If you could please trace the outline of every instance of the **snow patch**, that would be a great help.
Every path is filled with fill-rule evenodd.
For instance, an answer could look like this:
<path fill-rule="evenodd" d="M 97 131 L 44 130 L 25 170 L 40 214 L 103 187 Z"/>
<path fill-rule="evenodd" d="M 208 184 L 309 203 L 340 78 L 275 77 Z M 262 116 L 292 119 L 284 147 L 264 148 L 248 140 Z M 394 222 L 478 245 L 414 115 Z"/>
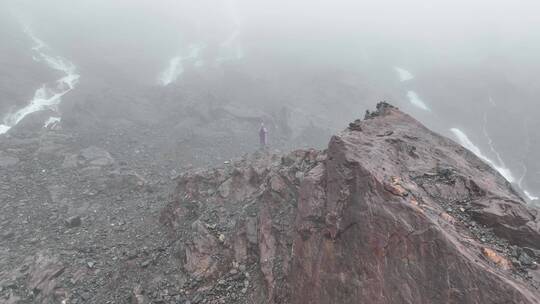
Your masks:
<path fill-rule="evenodd" d="M 485 136 L 488 140 L 488 144 L 492 153 L 495 155 L 498 161 L 498 164 L 503 167 L 507 167 L 506 166 L 501 156 L 495 148 L 492 140 L 487 130 L 488 121 L 487 117 L 487 113 L 488 112 L 484 113 L 484 119 L 483 132 Z"/>
<path fill-rule="evenodd" d="M 540 198 L 540 197 L 534 195 L 530 193 L 526 190 L 523 191 L 525 195 L 526 195 L 528 199 L 532 201 L 535 200 L 539 200 Z"/>
<path fill-rule="evenodd" d="M 6 133 L 11 128 L 16 125 L 28 115 L 35 112 L 49 109 L 53 110 L 61 101 L 61 97 L 74 89 L 80 77 L 74 64 L 63 58 L 52 54 L 50 49 L 43 41 L 36 37 L 28 27 L 24 27 L 24 31 L 34 43 L 32 49 L 35 53 L 32 58 L 38 62 L 43 62 L 50 68 L 64 73 L 66 75 L 52 84 L 45 84 L 35 91 L 33 98 L 28 105 L 13 113 L 9 114 L 4 118 L 4 122 L 0 127 L 0 134 Z"/>
<path fill-rule="evenodd" d="M 483 127 L 484 134 L 488 140 L 489 147 L 496 157 L 498 162 L 493 161 L 482 153 L 479 147 L 474 144 L 463 131 L 457 128 L 450 128 L 451 131 L 462 145 L 496 170 L 508 181 L 511 183 L 516 183 L 519 188 L 529 201 L 539 200 L 540 198 L 523 188 L 523 181 L 527 173 L 527 167 L 522 162 L 523 173 L 519 179 L 515 178 L 509 168 L 505 164 L 500 154 L 496 150 L 487 130 L 487 116 L 484 116 L 484 129 Z"/>
<path fill-rule="evenodd" d="M 45 128 L 49 128 L 52 127 L 61 121 L 61 118 L 59 117 L 50 117 L 45 123 L 43 127 Z"/>
<path fill-rule="evenodd" d="M 516 181 L 514 177 L 509 169 L 499 164 L 497 164 L 482 153 L 479 147 L 474 144 L 463 131 L 457 128 L 450 128 L 451 132 L 453 133 L 460 143 L 460 144 L 473 153 L 478 157 L 498 171 L 506 180 L 512 183 Z"/>
<path fill-rule="evenodd" d="M 10 128 L 10 127 L 4 124 L 0 124 L 0 134 L 3 134 L 7 132 Z"/>
<path fill-rule="evenodd" d="M 200 67 L 204 65 L 204 61 L 200 58 L 200 54 L 204 47 L 204 46 L 196 44 L 189 45 L 188 51 L 186 55 L 181 54 L 172 58 L 167 66 L 164 71 L 160 74 L 159 78 L 159 82 L 162 86 L 166 86 L 174 82 L 182 75 L 185 70 L 185 64 L 191 64 L 196 67 Z"/>
<path fill-rule="evenodd" d="M 183 67 L 181 64 L 181 57 L 177 56 L 178 57 L 173 57 L 169 62 L 168 66 L 167 67 L 162 73 L 160 77 L 160 81 L 163 86 L 166 86 L 175 81 L 183 72 Z"/>
<path fill-rule="evenodd" d="M 199 68 L 208 65 L 218 66 L 224 62 L 240 60 L 245 57 L 245 52 L 240 41 L 242 26 L 242 20 L 238 12 L 238 4 L 233 0 L 226 0 L 222 3 L 225 5 L 225 10 L 227 17 L 231 21 L 232 25 L 230 29 L 230 33 L 221 42 L 216 45 L 216 49 L 210 52 L 216 56 L 211 58 L 205 58 L 210 62 L 205 62 L 200 55 L 201 51 L 205 49 L 206 45 L 194 43 L 189 45 L 187 54 L 180 54 L 172 58 L 167 66 L 158 76 L 158 83 L 162 86 L 167 86 L 177 81 L 179 77 L 183 74 L 187 65 Z"/>
<path fill-rule="evenodd" d="M 399 78 L 401 82 L 405 82 L 411 80 L 415 78 L 413 74 L 407 70 L 404 69 L 399 67 L 394 67 L 394 69 L 398 75 Z"/>
<path fill-rule="evenodd" d="M 425 104 L 423 100 L 421 100 L 416 92 L 412 91 L 408 91 L 407 95 L 411 104 L 423 110 L 427 111 L 431 111 L 429 107 Z"/>

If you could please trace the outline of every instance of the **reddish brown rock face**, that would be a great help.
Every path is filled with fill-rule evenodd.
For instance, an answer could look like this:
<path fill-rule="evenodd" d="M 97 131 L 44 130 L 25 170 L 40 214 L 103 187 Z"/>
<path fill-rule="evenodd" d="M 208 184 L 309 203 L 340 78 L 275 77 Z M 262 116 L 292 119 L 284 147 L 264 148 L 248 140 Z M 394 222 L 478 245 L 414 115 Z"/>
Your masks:
<path fill-rule="evenodd" d="M 540 247 L 537 211 L 524 203 L 502 176 L 457 144 L 428 130 L 411 117 L 386 104 L 380 104 L 376 113 L 365 120 L 352 123 L 350 128 L 332 138 L 326 151 L 296 151 L 279 159 L 265 154 L 242 160 L 223 168 L 188 173 L 180 177 L 176 200 L 163 214 L 164 222 L 174 228 L 184 260 L 180 266 L 193 276 L 206 279 L 198 291 L 213 290 L 219 279 L 239 269 L 249 280 L 246 290 L 224 294 L 210 292 L 205 294 L 210 304 L 225 299 L 233 303 L 540 303 L 535 259 Z M 514 252 L 527 252 L 528 260 L 524 260 Z"/>

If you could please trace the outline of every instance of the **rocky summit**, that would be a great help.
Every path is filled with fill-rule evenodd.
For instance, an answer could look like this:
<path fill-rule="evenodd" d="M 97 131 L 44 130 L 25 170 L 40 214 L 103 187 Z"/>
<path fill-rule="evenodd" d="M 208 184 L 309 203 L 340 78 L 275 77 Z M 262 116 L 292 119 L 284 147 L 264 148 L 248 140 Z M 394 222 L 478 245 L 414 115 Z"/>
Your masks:
<path fill-rule="evenodd" d="M 0 248 L 0 303 L 81 303 L 180 304 L 255 303 L 259 304 L 436 303 L 540 303 L 540 270 L 537 264 L 540 254 L 540 230 L 537 208 L 528 205 L 497 171 L 460 145 L 429 130 L 413 118 L 387 103 L 379 103 L 376 110 L 349 124 L 348 128 L 331 138 L 326 150 L 305 149 L 282 154 L 264 150 L 225 162 L 217 168 L 178 168 L 178 174 L 142 166 L 154 162 L 152 153 L 135 153 L 136 159 L 123 159 L 121 153 L 102 148 L 107 145 L 70 144 L 76 139 L 57 131 L 46 131 L 39 140 L 8 138 L 0 158 L 1 177 Z"/>
<path fill-rule="evenodd" d="M 376 111 L 350 124 L 347 129 L 331 138 L 326 151 L 300 150 L 280 156 L 263 152 L 228 163 L 219 168 L 194 170 L 179 175 L 173 201 L 161 212 L 161 222 L 168 227 L 173 243 L 177 269 L 189 277 L 181 292 L 185 303 L 525 303 L 540 303 L 540 271 L 537 266 L 540 249 L 540 233 L 536 209 L 528 206 L 507 181 L 495 170 L 458 144 L 429 130 L 413 118 L 387 103 L 379 103 Z"/>

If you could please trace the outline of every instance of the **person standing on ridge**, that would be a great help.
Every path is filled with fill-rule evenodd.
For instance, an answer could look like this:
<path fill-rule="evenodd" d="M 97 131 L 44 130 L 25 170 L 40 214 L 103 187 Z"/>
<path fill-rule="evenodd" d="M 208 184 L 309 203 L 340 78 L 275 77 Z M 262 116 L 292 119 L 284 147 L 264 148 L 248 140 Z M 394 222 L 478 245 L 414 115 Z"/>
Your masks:
<path fill-rule="evenodd" d="M 259 131 L 260 147 L 264 149 L 267 145 L 267 136 L 268 130 L 265 128 L 264 123 L 261 123 L 261 127 L 260 127 Z"/>

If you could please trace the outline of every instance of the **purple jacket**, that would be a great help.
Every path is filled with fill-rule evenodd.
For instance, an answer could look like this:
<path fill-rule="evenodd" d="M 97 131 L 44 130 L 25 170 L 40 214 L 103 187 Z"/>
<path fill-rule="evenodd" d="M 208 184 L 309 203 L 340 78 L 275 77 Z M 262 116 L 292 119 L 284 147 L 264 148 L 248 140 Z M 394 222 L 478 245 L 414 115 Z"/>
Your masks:
<path fill-rule="evenodd" d="M 267 144 L 267 133 L 268 133 L 267 129 L 263 126 L 262 125 L 259 131 L 259 135 L 260 143 L 261 146 L 266 146 Z"/>

